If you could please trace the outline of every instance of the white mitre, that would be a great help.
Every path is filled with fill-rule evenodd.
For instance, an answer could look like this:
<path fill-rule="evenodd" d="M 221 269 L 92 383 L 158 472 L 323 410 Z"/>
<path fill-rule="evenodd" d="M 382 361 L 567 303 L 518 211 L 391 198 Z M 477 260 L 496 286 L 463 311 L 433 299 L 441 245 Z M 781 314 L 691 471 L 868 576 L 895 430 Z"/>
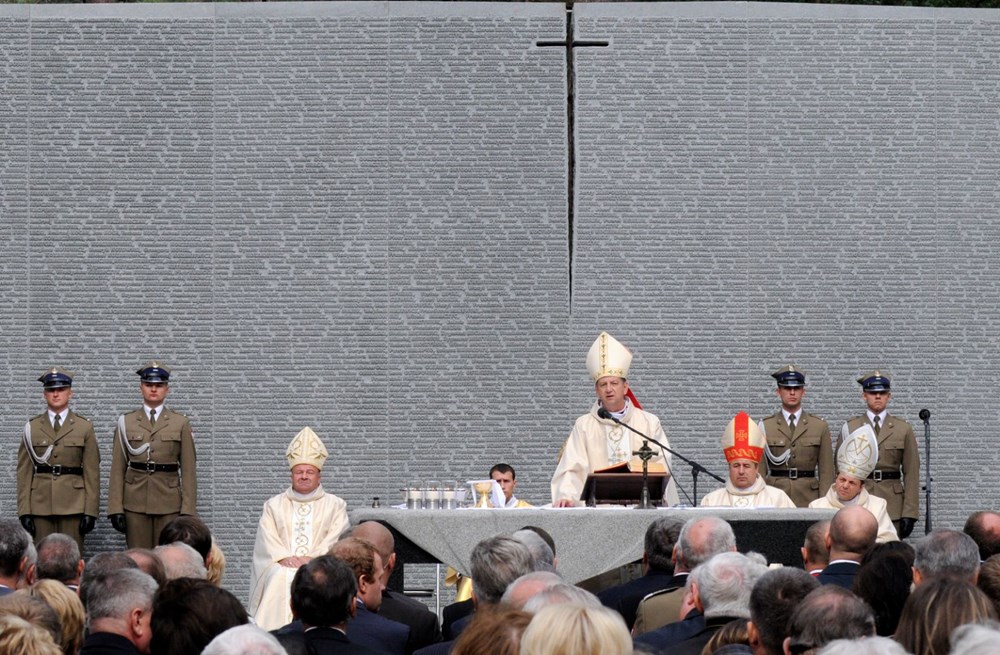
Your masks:
<path fill-rule="evenodd" d="M 866 423 L 849 434 L 847 438 L 843 440 L 837 452 L 837 464 L 838 472 L 863 480 L 869 476 L 875 468 L 879 456 L 877 438 L 871 425 Z"/>
<path fill-rule="evenodd" d="M 309 464 L 321 470 L 328 456 L 328 452 L 324 444 L 311 428 L 305 426 L 291 441 L 286 451 L 286 455 L 290 469 L 300 464 Z"/>
<path fill-rule="evenodd" d="M 621 378 L 627 378 L 629 369 L 632 359 L 632 353 L 622 344 L 606 332 L 602 332 L 593 343 L 587 355 L 586 361 L 587 369 L 591 377 L 595 382 L 604 376 L 613 376 Z"/>

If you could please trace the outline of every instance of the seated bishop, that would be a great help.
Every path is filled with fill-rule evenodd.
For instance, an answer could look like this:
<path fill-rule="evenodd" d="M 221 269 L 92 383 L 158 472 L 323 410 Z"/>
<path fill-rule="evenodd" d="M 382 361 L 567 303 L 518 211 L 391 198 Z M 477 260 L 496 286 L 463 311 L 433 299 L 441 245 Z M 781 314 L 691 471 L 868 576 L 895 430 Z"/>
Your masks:
<path fill-rule="evenodd" d="M 292 581 L 298 568 L 315 557 L 325 555 L 349 525 L 346 502 L 337 496 L 326 493 L 321 483 L 321 472 L 328 455 L 327 449 L 312 429 L 306 427 L 295 436 L 285 452 L 291 474 L 291 485 L 283 492 L 269 499 L 264 505 L 256 536 L 251 572 L 250 613 L 257 625 L 265 630 L 273 630 L 288 624 L 292 619 L 290 604 Z"/>
<path fill-rule="evenodd" d="M 850 433 L 841 443 L 836 457 L 838 472 L 837 477 L 824 496 L 809 503 L 810 508 L 836 509 L 856 505 L 863 507 L 873 514 L 878 522 L 878 534 L 875 542 L 898 541 L 897 533 L 888 513 L 886 501 L 868 492 L 864 487 L 864 480 L 875 470 L 879 455 L 878 442 L 872 425 L 866 423 Z"/>
<path fill-rule="evenodd" d="M 705 495 L 700 504 L 704 507 L 721 507 L 728 506 L 740 508 L 761 507 L 794 508 L 795 504 L 784 491 L 766 484 L 764 479 L 759 473 L 759 464 L 763 456 L 766 440 L 758 425 L 744 412 L 740 412 L 728 425 L 722 437 L 722 445 L 729 469 L 729 478 L 724 487 Z"/>

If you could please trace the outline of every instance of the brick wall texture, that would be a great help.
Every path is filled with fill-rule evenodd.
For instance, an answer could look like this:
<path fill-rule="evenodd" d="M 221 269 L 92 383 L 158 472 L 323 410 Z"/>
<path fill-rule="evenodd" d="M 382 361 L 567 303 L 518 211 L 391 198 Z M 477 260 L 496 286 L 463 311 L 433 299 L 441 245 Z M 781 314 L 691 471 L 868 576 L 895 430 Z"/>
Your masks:
<path fill-rule="evenodd" d="M 228 553 L 227 586 L 245 597 L 249 557 L 261 504 L 288 484 L 283 449 L 301 426 L 312 425 L 333 452 L 324 475 L 326 487 L 354 507 L 396 501 L 406 480 L 474 479 L 502 460 L 518 469 L 521 497 L 544 503 L 561 441 L 594 396 L 583 358 L 597 331 L 608 330 L 635 351 L 630 382 L 646 408 L 659 415 L 674 447 L 723 473 L 718 437 L 733 414 L 744 409 L 757 419 L 777 410 L 769 371 L 791 360 L 810 372 L 807 406 L 835 428 L 863 408 L 856 376 L 878 366 L 894 373 L 893 412 L 916 424 L 920 407 L 932 410 L 935 527 L 960 527 L 971 508 L 993 507 L 998 492 L 995 387 L 1000 370 L 995 337 L 1000 321 L 1000 12 L 740 3 L 582 4 L 573 11 L 575 37 L 609 45 L 573 49 L 575 175 L 572 223 L 568 215 L 567 50 L 536 44 L 566 38 L 567 14 L 562 3 L 334 3 L 0 6 L 0 372 L 0 422 L 8 447 L 0 451 L 0 514 L 14 514 L 16 443 L 25 420 L 45 409 L 36 377 L 48 365 L 76 371 L 74 408 L 95 421 L 107 474 L 115 417 L 140 403 L 134 369 L 154 356 L 174 366 L 170 406 L 192 417 L 198 447 L 199 509 Z M 86 553 L 125 545 L 104 518 Z"/>

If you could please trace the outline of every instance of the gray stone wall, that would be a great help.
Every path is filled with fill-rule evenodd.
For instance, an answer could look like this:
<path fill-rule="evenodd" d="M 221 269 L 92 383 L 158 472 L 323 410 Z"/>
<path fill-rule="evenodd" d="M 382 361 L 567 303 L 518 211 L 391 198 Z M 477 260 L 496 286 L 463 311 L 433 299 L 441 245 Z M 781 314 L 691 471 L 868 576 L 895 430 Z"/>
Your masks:
<path fill-rule="evenodd" d="M 567 219 L 567 62 L 564 49 L 535 45 L 566 36 L 563 4 L 337 3 L 0 6 L 0 351 L 0 422 L 9 446 L 0 455 L 0 514 L 14 513 L 16 441 L 24 420 L 44 409 L 35 376 L 56 363 L 78 372 L 74 407 L 95 421 L 107 473 L 115 417 L 139 404 L 134 368 L 155 355 L 175 367 L 170 405 L 192 417 L 199 451 L 200 510 L 228 552 L 230 588 L 245 596 L 248 560 L 261 503 L 288 483 L 283 448 L 302 425 L 312 425 L 332 450 L 325 485 L 355 507 L 395 499 L 404 481 L 478 477 L 499 460 L 517 467 L 522 497 L 544 503 L 559 448 L 573 420 L 593 399 L 583 356 L 597 332 L 605 328 L 635 350 L 631 381 L 644 406 L 660 416 L 674 447 L 723 472 L 718 437 L 735 411 L 762 417 L 776 410 L 769 371 L 791 359 L 811 372 L 807 405 L 837 428 L 862 407 L 854 377 L 877 366 L 895 373 L 892 411 L 914 423 L 921 406 L 933 412 L 936 526 L 960 526 L 970 508 L 991 506 L 996 495 L 993 383 L 1000 371 L 992 334 L 997 324 L 1000 144 L 1000 12 L 739 3 L 581 4 L 574 9 L 576 38 L 609 41 L 608 48 L 575 48 L 576 179 L 572 228 Z M 87 554 L 125 543 L 102 518 Z"/>

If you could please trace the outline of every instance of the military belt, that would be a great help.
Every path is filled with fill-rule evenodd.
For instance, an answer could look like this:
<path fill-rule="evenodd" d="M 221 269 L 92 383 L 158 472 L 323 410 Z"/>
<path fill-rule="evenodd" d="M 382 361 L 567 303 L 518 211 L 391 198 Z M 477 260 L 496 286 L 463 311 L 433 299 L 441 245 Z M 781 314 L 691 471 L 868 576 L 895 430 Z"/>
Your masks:
<path fill-rule="evenodd" d="M 158 464 L 154 462 L 138 462 L 130 461 L 128 465 L 131 469 L 148 472 L 148 473 L 159 472 L 176 472 L 180 469 L 178 464 Z"/>
<path fill-rule="evenodd" d="M 901 472 L 897 470 L 891 471 L 884 471 L 876 470 L 866 478 L 878 482 L 884 480 L 898 480 L 902 478 Z"/>
<path fill-rule="evenodd" d="M 795 468 L 789 468 L 787 469 L 770 469 L 768 474 L 773 477 L 786 477 L 791 479 L 816 477 L 815 470 L 802 470 Z"/>
<path fill-rule="evenodd" d="M 47 465 L 37 465 L 33 468 L 35 473 L 47 473 L 55 476 L 66 475 L 83 475 L 84 471 L 82 467 L 70 467 L 58 465 L 51 466 Z"/>

